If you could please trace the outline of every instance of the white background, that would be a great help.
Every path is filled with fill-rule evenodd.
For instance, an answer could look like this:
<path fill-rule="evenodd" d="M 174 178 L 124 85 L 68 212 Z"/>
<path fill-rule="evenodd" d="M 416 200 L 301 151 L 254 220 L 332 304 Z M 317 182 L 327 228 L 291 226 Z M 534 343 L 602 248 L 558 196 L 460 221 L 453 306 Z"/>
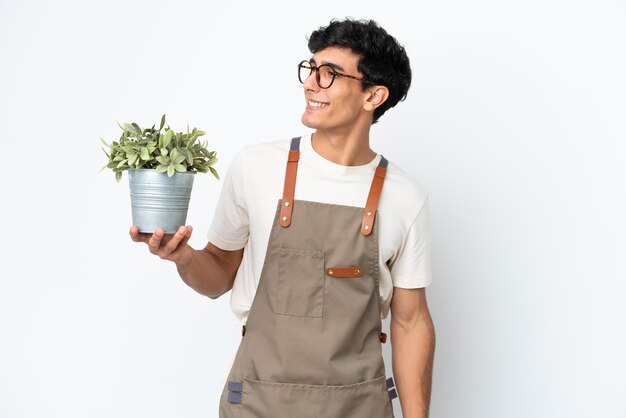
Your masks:
<path fill-rule="evenodd" d="M 448 1 L 399 3 L 391 1 L 235 2 L 107 1 L 0 1 L 0 85 L 2 220 L 0 279 L 0 417 L 116 417 L 216 417 L 222 374 L 239 341 L 239 326 L 229 308 L 229 294 L 215 301 L 196 294 L 179 280 L 174 266 L 150 255 L 144 246 L 132 243 L 126 233 L 131 222 L 127 178 L 118 185 L 110 172 L 97 170 L 106 163 L 98 138 L 118 139 L 117 121 L 153 125 L 165 112 L 172 127 L 183 131 L 187 124 L 207 131 L 206 139 L 221 159 L 216 167 L 223 175 L 236 151 L 248 143 L 292 137 L 308 131 L 299 123 L 304 104 L 295 65 L 309 56 L 305 36 L 334 17 L 374 18 L 407 47 L 415 77 L 407 100 L 384 116 L 372 131 L 372 146 L 416 177 L 430 191 L 433 279 L 427 295 L 438 333 L 431 418 L 626 417 L 625 259 L 626 167 L 626 4 L 617 0 Z M 196 228 L 190 244 L 202 248 L 221 184 L 208 174 L 196 176 L 188 222 Z"/>

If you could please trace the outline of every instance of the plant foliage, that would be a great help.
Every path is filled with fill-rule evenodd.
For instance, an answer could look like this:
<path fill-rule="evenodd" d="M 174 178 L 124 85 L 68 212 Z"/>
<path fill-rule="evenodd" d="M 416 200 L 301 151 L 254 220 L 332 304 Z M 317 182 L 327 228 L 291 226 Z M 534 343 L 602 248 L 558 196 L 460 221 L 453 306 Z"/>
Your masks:
<path fill-rule="evenodd" d="M 108 164 L 101 169 L 112 169 L 118 182 L 121 180 L 123 171 L 130 169 L 155 169 L 160 173 L 166 173 L 170 178 L 177 172 L 183 172 L 192 171 L 205 173 L 209 171 L 219 180 L 219 175 L 213 166 L 217 161 L 216 152 L 207 150 L 207 141 L 201 142 L 197 139 L 206 133 L 194 127 L 192 131 L 187 126 L 187 133 L 175 133 L 169 126 L 164 129 L 166 118 L 165 113 L 161 119 L 160 125 L 157 130 L 154 125 L 150 128 L 143 129 L 136 123 L 128 123 L 118 124 L 123 131 L 120 139 L 109 144 L 101 138 L 101 141 L 109 148 L 109 152 L 102 148 L 109 159 Z"/>

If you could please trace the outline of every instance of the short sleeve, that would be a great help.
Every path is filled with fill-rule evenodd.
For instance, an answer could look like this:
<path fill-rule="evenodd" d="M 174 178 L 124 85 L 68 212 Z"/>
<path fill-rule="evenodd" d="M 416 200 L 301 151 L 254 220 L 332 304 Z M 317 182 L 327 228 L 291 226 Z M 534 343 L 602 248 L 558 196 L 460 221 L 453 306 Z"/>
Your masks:
<path fill-rule="evenodd" d="M 231 251 L 241 249 L 246 245 L 249 234 L 249 223 L 248 208 L 246 200 L 245 182 L 245 148 L 236 154 L 225 176 L 213 219 L 207 235 L 209 241 L 221 249 Z"/>
<path fill-rule="evenodd" d="M 430 254 L 429 225 L 430 211 L 428 198 L 427 197 L 410 227 L 403 243 L 393 260 L 389 265 L 392 278 L 393 286 L 401 288 L 420 288 L 428 286 L 431 282 Z"/>

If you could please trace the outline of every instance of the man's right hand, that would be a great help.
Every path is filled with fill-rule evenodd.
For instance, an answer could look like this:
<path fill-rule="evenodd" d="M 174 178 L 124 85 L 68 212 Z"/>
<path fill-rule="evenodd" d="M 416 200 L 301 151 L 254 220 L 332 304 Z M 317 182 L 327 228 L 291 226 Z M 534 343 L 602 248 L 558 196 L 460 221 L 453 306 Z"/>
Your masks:
<path fill-rule="evenodd" d="M 158 229 L 153 233 L 140 233 L 138 227 L 132 226 L 129 233 L 133 241 L 146 243 L 151 253 L 158 256 L 162 259 L 175 262 L 179 274 L 184 282 L 199 293 L 214 299 L 232 289 L 236 274 L 243 258 L 244 248 L 231 251 L 223 250 L 209 242 L 203 250 L 195 250 L 187 244 L 194 228 L 190 226 L 181 226 L 175 234 L 164 234 L 163 229 Z"/>
<path fill-rule="evenodd" d="M 132 226 L 129 232 L 131 239 L 136 242 L 143 242 L 147 244 L 151 253 L 158 256 L 162 259 L 172 261 L 178 265 L 183 266 L 189 263 L 193 255 L 194 251 L 188 244 L 190 238 L 193 231 L 192 226 L 181 226 L 175 234 L 165 234 L 163 229 L 159 228 L 153 233 L 140 233 L 138 226 Z"/>

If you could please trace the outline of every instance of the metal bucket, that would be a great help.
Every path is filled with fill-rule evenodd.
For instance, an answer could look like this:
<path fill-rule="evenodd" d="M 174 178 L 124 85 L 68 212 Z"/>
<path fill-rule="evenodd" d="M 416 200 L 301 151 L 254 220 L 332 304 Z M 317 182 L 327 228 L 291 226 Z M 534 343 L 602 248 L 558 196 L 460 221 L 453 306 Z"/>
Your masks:
<path fill-rule="evenodd" d="M 175 173 L 172 177 L 168 177 L 166 173 L 158 173 L 153 169 L 129 169 L 129 181 L 133 224 L 139 227 L 140 232 L 150 233 L 161 227 L 165 233 L 175 233 L 179 227 L 185 225 L 190 197 L 192 189 L 195 172 Z"/>

